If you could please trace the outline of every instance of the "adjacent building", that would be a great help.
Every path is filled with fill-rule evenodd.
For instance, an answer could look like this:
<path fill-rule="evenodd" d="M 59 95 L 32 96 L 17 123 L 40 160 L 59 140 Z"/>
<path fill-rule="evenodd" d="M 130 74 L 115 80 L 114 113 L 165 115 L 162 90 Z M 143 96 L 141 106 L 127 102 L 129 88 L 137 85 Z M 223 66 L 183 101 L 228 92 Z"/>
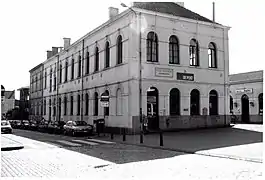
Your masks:
<path fill-rule="evenodd" d="M 15 107 L 15 90 L 11 91 L 6 91 L 3 85 L 1 85 L 1 113 L 2 115 L 6 115 L 7 112 L 14 109 Z"/>
<path fill-rule="evenodd" d="M 30 89 L 31 93 L 30 97 L 32 113 L 36 115 L 42 115 L 46 119 L 53 121 L 83 120 L 91 124 L 97 118 L 105 118 L 105 124 L 108 129 L 119 131 L 121 127 L 137 133 L 140 129 L 140 104 L 142 108 L 142 112 L 148 119 L 148 129 L 161 129 L 165 130 L 223 126 L 230 124 L 229 113 L 229 67 L 228 34 L 229 28 L 199 15 L 187 9 L 181 4 L 170 2 L 135 2 L 132 7 L 119 14 L 118 8 L 109 8 L 109 20 L 72 44 L 70 42 L 70 38 L 64 38 L 64 49 L 53 47 L 51 51 L 47 51 L 47 60 L 30 71 L 31 83 Z M 103 93 L 109 97 L 109 107 L 101 107 L 100 97 Z M 138 98 L 141 91 L 143 98 Z"/>
<path fill-rule="evenodd" d="M 255 72 L 250 72 L 235 74 L 233 74 L 229 76 L 230 86 L 230 110 L 233 114 L 238 116 L 239 117 L 239 121 L 245 123 L 262 123 L 263 121 L 263 71 L 253 71 Z"/>

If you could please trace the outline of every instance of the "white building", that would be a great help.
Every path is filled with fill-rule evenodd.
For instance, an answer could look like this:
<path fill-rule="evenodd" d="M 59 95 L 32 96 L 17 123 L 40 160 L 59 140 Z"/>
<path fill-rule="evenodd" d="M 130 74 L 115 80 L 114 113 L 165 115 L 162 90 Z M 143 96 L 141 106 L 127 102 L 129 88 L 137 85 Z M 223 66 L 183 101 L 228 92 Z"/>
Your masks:
<path fill-rule="evenodd" d="M 126 128 L 130 131 L 139 131 L 140 126 L 139 109 L 139 62 L 141 58 L 142 80 L 142 111 L 144 115 L 148 115 L 149 129 L 175 129 L 223 126 L 230 124 L 229 116 L 229 82 L 228 78 L 229 70 L 228 32 L 230 28 L 219 24 L 190 11 L 173 2 L 157 2 L 155 3 L 134 3 L 133 7 L 119 14 L 117 8 L 109 8 L 110 19 L 72 44 L 69 38 L 64 38 L 64 49 L 58 52 L 58 48 L 53 48 L 53 51 L 49 51 L 47 60 L 43 64 L 43 100 L 44 110 L 43 115 L 45 119 L 58 120 L 85 120 L 92 125 L 94 119 L 105 117 L 106 121 L 106 126 L 113 130 L 119 131 L 119 128 Z M 109 108 L 100 107 L 99 97 L 106 91 L 110 97 Z M 138 27 L 142 27 L 140 34 Z"/>
<path fill-rule="evenodd" d="M 229 76 L 230 84 L 230 109 L 233 113 L 239 117 L 239 121 L 246 123 L 259 123 L 263 122 L 263 71 L 253 71 L 255 72 L 250 72 L 235 74 L 233 74 Z"/>

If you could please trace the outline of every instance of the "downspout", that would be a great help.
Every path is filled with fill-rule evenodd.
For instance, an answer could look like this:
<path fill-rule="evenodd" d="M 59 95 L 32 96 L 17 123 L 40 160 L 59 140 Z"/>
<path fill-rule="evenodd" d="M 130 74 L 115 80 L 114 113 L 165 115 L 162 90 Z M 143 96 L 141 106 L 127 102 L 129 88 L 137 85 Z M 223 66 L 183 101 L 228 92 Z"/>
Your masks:
<path fill-rule="evenodd" d="M 226 56 L 225 51 L 225 47 L 224 42 L 225 44 L 225 39 L 224 35 L 225 37 L 224 28 L 223 30 L 223 47 L 224 63 L 224 125 L 226 126 L 227 121 L 226 120 L 227 113 L 226 110 L 227 97 L 225 96 L 227 96 L 226 87 L 226 59 L 225 54 Z"/>
<path fill-rule="evenodd" d="M 56 93 L 56 113 L 57 111 L 56 116 L 56 121 L 60 121 L 59 116 L 60 118 L 59 113 L 59 103 L 58 101 L 59 97 L 58 99 L 59 89 L 59 80 L 58 79 L 60 79 L 59 75 L 60 71 L 59 73 L 60 70 L 59 65 L 59 54 L 57 54 L 57 81 L 56 86 L 57 86 Z"/>
<path fill-rule="evenodd" d="M 44 96 L 43 87 L 43 79 L 44 67 L 44 63 L 42 66 L 42 77 L 41 84 L 42 98 L 42 104 L 41 117 L 42 115 L 41 120 L 43 117 L 43 111 L 44 105 L 43 107 L 44 103 L 44 101 L 43 94 Z"/>
<path fill-rule="evenodd" d="M 80 117 L 82 122 L 83 120 L 83 77 L 84 63 L 84 38 L 82 41 L 82 56 L 81 60 L 82 58 L 81 63 L 81 101 L 80 99 L 81 103 L 81 110 Z"/>

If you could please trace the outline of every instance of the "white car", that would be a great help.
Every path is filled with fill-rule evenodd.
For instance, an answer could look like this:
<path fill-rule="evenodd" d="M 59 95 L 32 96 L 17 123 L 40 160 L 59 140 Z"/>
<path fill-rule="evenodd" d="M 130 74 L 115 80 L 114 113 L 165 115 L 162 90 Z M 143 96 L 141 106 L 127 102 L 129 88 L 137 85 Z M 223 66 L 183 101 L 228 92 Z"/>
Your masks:
<path fill-rule="evenodd" d="M 4 120 L 2 120 L 1 123 L 1 134 L 4 133 L 12 133 L 12 129 L 13 130 L 9 122 L 10 121 Z"/>

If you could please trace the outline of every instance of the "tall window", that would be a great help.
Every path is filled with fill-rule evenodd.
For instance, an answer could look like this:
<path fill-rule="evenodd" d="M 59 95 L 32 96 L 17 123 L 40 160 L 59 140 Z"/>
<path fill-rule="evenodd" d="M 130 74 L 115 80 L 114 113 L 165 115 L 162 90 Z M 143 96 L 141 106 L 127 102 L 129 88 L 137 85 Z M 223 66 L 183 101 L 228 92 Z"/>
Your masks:
<path fill-rule="evenodd" d="M 109 116 L 109 107 L 104 107 L 104 114 L 105 116 Z M 105 92 L 106 97 L 107 96 L 109 96 L 109 91 L 107 89 Z"/>
<path fill-rule="evenodd" d="M 56 80 L 56 74 L 54 74 L 54 90 L 56 90 L 56 85 L 57 87 Z"/>
<path fill-rule="evenodd" d="M 59 83 L 62 83 L 62 65 L 60 63 L 59 74 Z"/>
<path fill-rule="evenodd" d="M 49 99 L 49 120 L 51 120 L 51 112 L 52 114 L 51 109 L 51 99 Z"/>
<path fill-rule="evenodd" d="M 217 59 L 216 52 L 216 48 L 215 44 L 211 42 L 210 44 L 209 42 L 208 51 L 208 55 L 209 67 L 212 68 L 217 68 Z"/>
<path fill-rule="evenodd" d="M 67 97 L 65 95 L 64 100 L 64 115 L 67 115 Z"/>
<path fill-rule="evenodd" d="M 170 115 L 180 115 L 180 93 L 178 89 L 177 88 L 173 88 L 170 92 Z"/>
<path fill-rule="evenodd" d="M 122 95 L 120 87 L 118 90 L 117 88 L 116 97 L 116 115 L 122 115 Z"/>
<path fill-rule="evenodd" d="M 46 115 L 46 98 L 44 101 L 43 109 L 44 107 L 43 112 L 44 110 L 44 115 Z"/>
<path fill-rule="evenodd" d="M 79 54 L 78 67 L 78 77 L 81 77 L 82 61 L 82 59 L 80 55 Z"/>
<path fill-rule="evenodd" d="M 87 92 L 85 95 L 85 115 L 88 115 L 89 111 L 89 97 Z"/>
<path fill-rule="evenodd" d="M 58 101 L 58 117 L 60 121 L 61 115 L 61 98 L 59 98 Z"/>
<path fill-rule="evenodd" d="M 98 47 L 96 47 L 95 52 L 95 59 L 94 72 L 100 71 L 99 70 L 99 51 Z"/>
<path fill-rule="evenodd" d="M 211 90 L 209 96 L 209 114 L 212 115 L 218 115 L 218 95 L 216 91 L 215 90 Z"/>
<path fill-rule="evenodd" d="M 73 96 L 71 96 L 70 101 L 70 115 L 73 115 Z"/>
<path fill-rule="evenodd" d="M 87 52 L 86 55 L 86 74 L 89 74 L 89 52 Z"/>
<path fill-rule="evenodd" d="M 193 89 L 190 94 L 190 115 L 200 115 L 200 93 L 197 89 Z"/>
<path fill-rule="evenodd" d="M 77 95 L 77 115 L 80 115 L 80 111 L 81 107 L 80 109 L 81 105 L 81 100 L 80 95 Z"/>
<path fill-rule="evenodd" d="M 74 79 L 74 68 L 75 64 L 74 59 L 72 59 L 72 63 L 71 72 L 71 79 Z"/>
<path fill-rule="evenodd" d="M 38 91 L 38 79 L 37 75 L 35 79 L 36 83 L 36 91 Z"/>
<path fill-rule="evenodd" d="M 122 44 L 122 38 L 120 34 L 117 39 L 117 64 L 121 64 L 122 62 L 122 53 L 123 49 L 122 46 L 123 42 Z"/>
<path fill-rule="evenodd" d="M 263 115 L 263 93 L 260 93 L 258 97 L 259 107 L 259 115 Z"/>
<path fill-rule="evenodd" d="M 50 93 L 52 90 L 52 69 L 51 67 L 50 74 Z"/>
<path fill-rule="evenodd" d="M 98 94 L 96 91 L 94 94 L 94 116 L 98 116 Z"/>
<path fill-rule="evenodd" d="M 105 68 L 108 68 L 110 65 L 110 47 L 108 46 L 110 46 L 108 41 L 107 40 L 105 47 Z"/>
<path fill-rule="evenodd" d="M 53 115 L 55 118 L 56 114 L 56 100 L 54 98 L 53 111 Z"/>
<path fill-rule="evenodd" d="M 47 72 L 45 70 L 44 81 L 44 87 L 46 90 L 47 84 Z"/>
<path fill-rule="evenodd" d="M 199 66 L 199 47 L 198 42 L 194 39 L 193 38 L 190 42 L 189 50 L 190 60 L 190 65 L 193 66 Z"/>
<path fill-rule="evenodd" d="M 179 46 L 177 37 L 173 35 L 173 36 L 170 37 L 169 42 L 169 64 L 179 64 Z"/>
<path fill-rule="evenodd" d="M 153 32 L 149 32 L 147 36 L 147 61 L 152 62 L 158 62 L 158 41 L 157 34 Z"/>
<path fill-rule="evenodd" d="M 230 113 L 234 112 L 233 111 L 233 98 L 230 94 Z"/>
<path fill-rule="evenodd" d="M 66 60 L 65 65 L 65 82 L 67 82 L 68 76 L 68 62 Z"/>

